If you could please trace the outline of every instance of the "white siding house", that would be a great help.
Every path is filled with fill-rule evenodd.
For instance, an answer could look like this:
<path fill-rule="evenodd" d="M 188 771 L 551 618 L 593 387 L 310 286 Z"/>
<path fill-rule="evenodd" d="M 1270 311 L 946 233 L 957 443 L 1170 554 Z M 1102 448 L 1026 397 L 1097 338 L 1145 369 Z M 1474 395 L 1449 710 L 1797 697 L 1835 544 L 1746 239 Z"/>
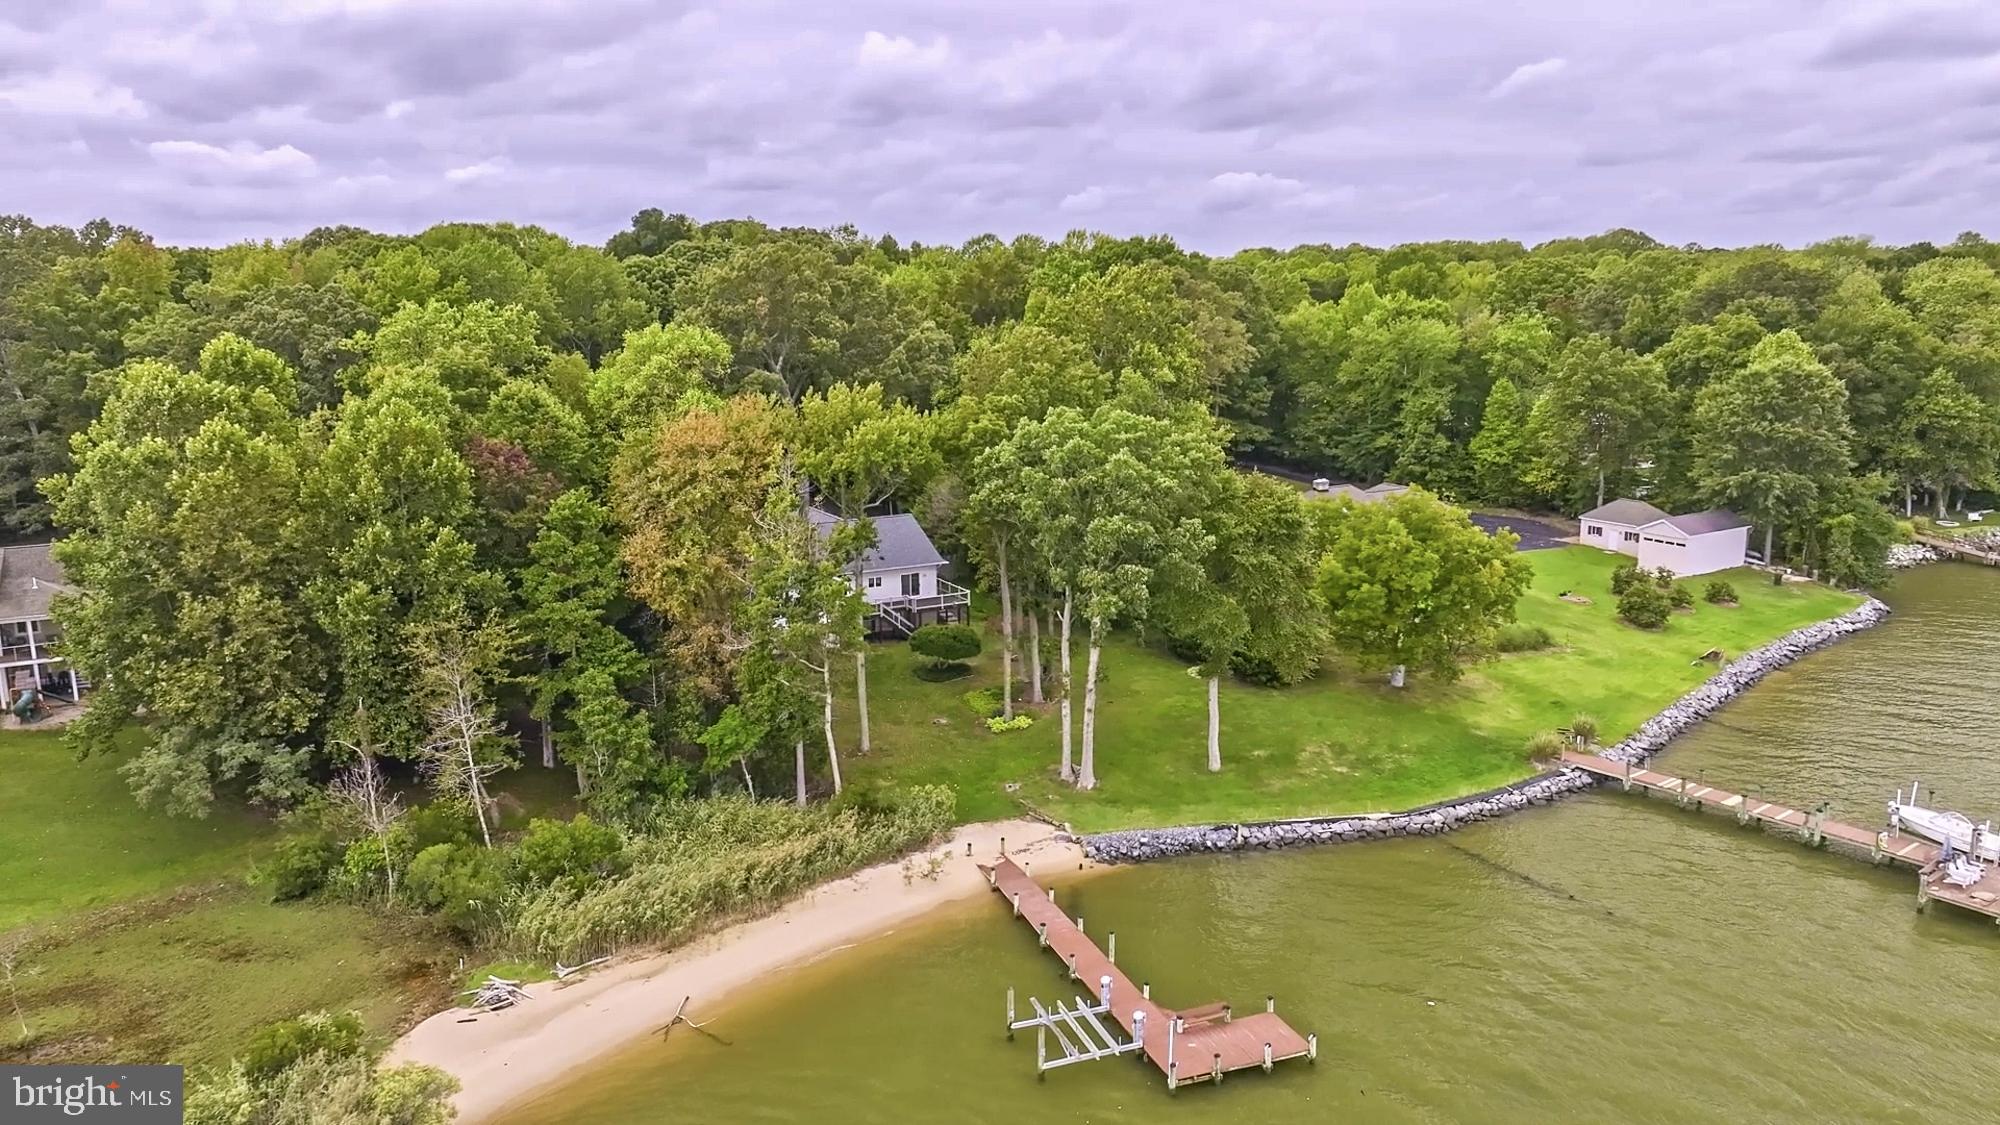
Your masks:
<path fill-rule="evenodd" d="M 1722 509 L 1672 516 L 1641 500 L 1619 499 L 1580 515 L 1580 540 L 1586 544 L 1634 556 L 1643 568 L 1671 570 L 1676 576 L 1695 576 L 1746 565 L 1750 523 L 1734 513 Z"/>
<path fill-rule="evenodd" d="M 1641 566 L 1655 569 L 1664 568 L 1679 576 L 1696 576 L 1746 565 L 1750 523 L 1734 513 L 1719 508 L 1698 513 L 1668 517 L 1641 528 L 1641 540 L 1637 557 Z"/>
<path fill-rule="evenodd" d="M 1667 513 L 1643 501 L 1631 499 L 1618 499 L 1582 514 L 1579 518 L 1581 543 L 1599 548 L 1637 556 L 1642 542 L 1640 528 L 1668 517 Z"/>
<path fill-rule="evenodd" d="M 69 592 L 60 564 L 53 559 L 49 543 L 0 548 L 0 708 L 12 707 L 18 692 L 33 686 L 45 696 L 75 702 L 87 686 L 53 647 L 61 635 L 51 616 L 51 606 L 57 594 Z"/>
<path fill-rule="evenodd" d="M 944 579 L 941 572 L 947 563 L 913 515 L 903 514 L 872 517 L 877 541 L 862 560 L 860 577 L 863 597 L 871 609 L 865 624 L 870 635 L 908 635 L 921 625 L 966 621 L 971 592 Z M 828 534 L 842 519 L 819 509 L 809 509 L 808 517 L 821 534 Z"/>

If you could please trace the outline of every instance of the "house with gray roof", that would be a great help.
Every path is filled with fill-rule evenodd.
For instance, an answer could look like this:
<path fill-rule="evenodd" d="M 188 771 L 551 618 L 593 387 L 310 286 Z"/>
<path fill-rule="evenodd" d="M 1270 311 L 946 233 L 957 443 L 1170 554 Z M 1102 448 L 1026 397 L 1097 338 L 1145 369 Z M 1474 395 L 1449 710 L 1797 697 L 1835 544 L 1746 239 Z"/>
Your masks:
<path fill-rule="evenodd" d="M 871 516 L 877 543 L 862 557 L 858 579 L 869 612 L 865 624 L 870 635 L 906 636 L 925 624 L 966 622 L 969 613 L 970 591 L 941 577 L 946 561 L 913 514 Z M 815 507 L 807 512 L 809 521 L 824 537 L 845 520 Z"/>
<path fill-rule="evenodd" d="M 1579 539 L 1586 544 L 1634 556 L 1641 567 L 1669 570 L 1679 576 L 1700 575 L 1747 565 L 1749 521 L 1730 511 L 1717 509 L 1674 516 L 1642 500 L 1620 498 L 1581 514 Z"/>
<path fill-rule="evenodd" d="M 51 615 L 55 597 L 72 591 L 48 543 L 0 547 L 0 709 L 11 707 L 18 692 L 32 687 L 50 697 L 72 701 L 79 699 L 85 685 L 56 649 L 61 634 Z"/>

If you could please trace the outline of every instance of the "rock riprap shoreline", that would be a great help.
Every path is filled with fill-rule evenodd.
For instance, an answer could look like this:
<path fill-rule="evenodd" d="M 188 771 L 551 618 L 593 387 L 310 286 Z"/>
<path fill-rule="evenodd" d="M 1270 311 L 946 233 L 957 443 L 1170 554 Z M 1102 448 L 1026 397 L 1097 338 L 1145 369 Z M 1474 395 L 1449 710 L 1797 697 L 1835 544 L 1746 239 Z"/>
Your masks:
<path fill-rule="evenodd" d="M 1893 544 L 1889 549 L 1884 564 L 1890 569 L 1906 569 L 1937 562 L 1941 557 L 1935 549 L 1927 545 L 1919 543 Z"/>
<path fill-rule="evenodd" d="M 1554 770 L 1506 787 L 1406 812 L 1303 818 L 1289 820 L 1126 830 L 1079 836 L 1079 842 L 1089 857 L 1100 862 L 1134 862 L 1193 854 L 1439 834 L 1592 788 L 1596 780 L 1577 770 Z M 1615 760 L 1641 763 L 1772 672 L 1846 636 L 1876 626 L 1892 612 L 1886 604 L 1873 598 L 1854 610 L 1792 632 L 1733 661 L 1640 726 L 1633 735 L 1599 753 Z"/>

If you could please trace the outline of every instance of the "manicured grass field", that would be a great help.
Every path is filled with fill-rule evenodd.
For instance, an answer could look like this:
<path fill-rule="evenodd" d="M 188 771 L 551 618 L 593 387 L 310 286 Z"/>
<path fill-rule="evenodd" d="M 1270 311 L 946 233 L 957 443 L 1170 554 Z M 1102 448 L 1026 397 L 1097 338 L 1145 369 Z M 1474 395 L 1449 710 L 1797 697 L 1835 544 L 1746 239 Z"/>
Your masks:
<path fill-rule="evenodd" d="M 62 744 L 57 730 L 0 732 L 0 874 L 0 934 L 21 923 L 246 872 L 254 844 L 272 834 L 269 822 L 237 809 L 221 805 L 206 819 L 196 820 L 138 808 L 118 768 L 124 754 L 78 760 Z"/>
<path fill-rule="evenodd" d="M 946 684 L 923 683 L 911 673 L 916 660 L 903 644 L 876 645 L 870 658 L 873 754 L 847 758 L 848 779 L 861 784 L 949 783 L 958 789 L 960 817 L 977 821 L 1019 812 L 1021 800 L 1082 830 L 1403 808 L 1507 783 L 1532 773 L 1522 747 L 1532 733 L 1566 724 L 1579 711 L 1595 715 L 1606 742 L 1620 737 L 1713 671 L 1696 659 L 1713 647 L 1731 656 L 1859 604 L 1857 597 L 1816 584 L 1770 585 L 1768 577 L 1748 570 L 1688 580 L 1696 595 L 1717 576 L 1734 584 L 1742 604 L 1723 608 L 1700 601 L 1657 633 L 1635 629 L 1617 620 L 1608 577 L 1621 558 L 1583 546 L 1529 553 L 1536 578 L 1519 607 L 1519 620 L 1548 627 L 1557 648 L 1479 661 L 1454 684 L 1414 675 L 1402 691 L 1334 664 L 1316 680 L 1288 689 L 1268 689 L 1226 680 L 1222 687 L 1223 772 L 1211 775 L 1205 768 L 1206 706 L 1203 682 L 1164 652 L 1123 634 L 1106 648 L 1099 715 L 1097 791 L 1078 793 L 1056 779 L 1060 732 L 1053 704 L 1029 731 L 992 735 L 958 697 L 971 688 L 999 683 L 998 632 L 992 629 L 973 676 Z M 855 746 L 851 698 L 842 700 L 842 746 Z M 1566 589 L 1594 599 L 1587 607 L 1559 599 Z M 1080 722 L 1082 644 L 1076 652 Z"/>

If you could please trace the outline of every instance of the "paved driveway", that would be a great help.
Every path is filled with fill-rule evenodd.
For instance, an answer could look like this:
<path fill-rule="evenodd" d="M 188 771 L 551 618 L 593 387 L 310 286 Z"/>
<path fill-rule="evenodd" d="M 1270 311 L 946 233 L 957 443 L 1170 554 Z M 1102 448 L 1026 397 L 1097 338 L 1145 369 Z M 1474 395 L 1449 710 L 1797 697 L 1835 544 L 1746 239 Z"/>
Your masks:
<path fill-rule="evenodd" d="M 1564 540 L 1567 533 L 1561 528 L 1549 523 L 1524 517 L 1491 515 L 1472 512 L 1470 519 L 1489 534 L 1504 528 L 1514 531 L 1520 538 L 1518 549 L 1524 551 L 1553 548 L 1567 545 Z"/>

